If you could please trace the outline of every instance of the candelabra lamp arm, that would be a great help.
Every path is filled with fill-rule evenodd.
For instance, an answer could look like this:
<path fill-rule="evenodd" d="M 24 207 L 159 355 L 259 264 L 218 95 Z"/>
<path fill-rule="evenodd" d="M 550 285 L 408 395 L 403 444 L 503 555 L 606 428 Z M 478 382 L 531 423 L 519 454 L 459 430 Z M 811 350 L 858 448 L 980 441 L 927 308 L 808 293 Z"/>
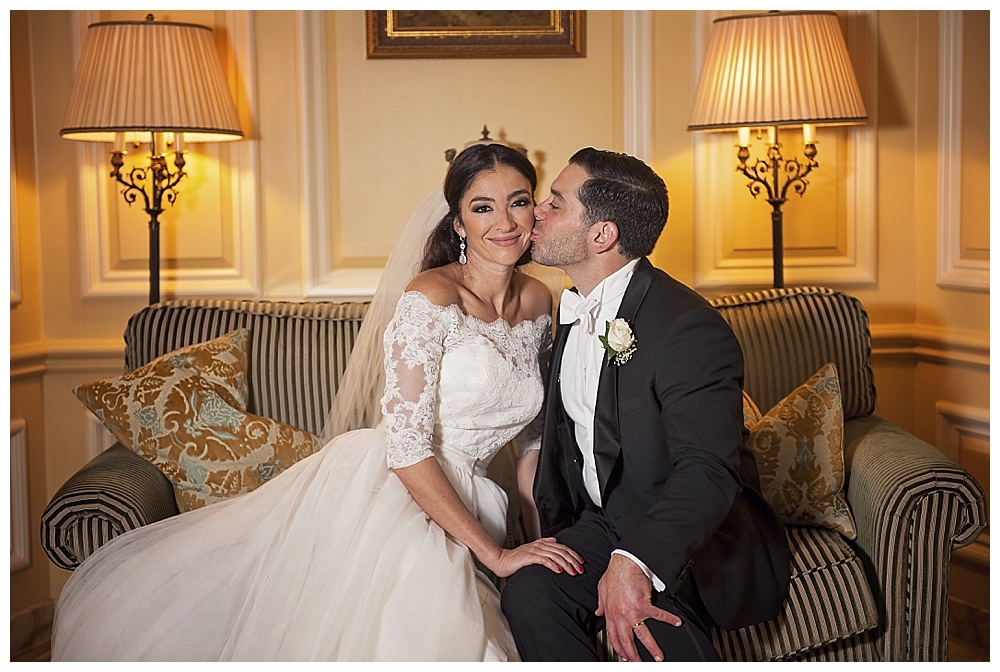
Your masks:
<path fill-rule="evenodd" d="M 186 174 L 183 169 L 185 163 L 184 152 L 176 152 L 174 162 L 177 170 L 171 174 L 168 167 L 166 157 L 160 155 L 151 157 L 153 177 L 152 183 L 153 195 L 153 207 L 162 213 L 162 201 L 164 197 L 171 206 L 175 203 L 177 196 L 176 186 Z"/>
<path fill-rule="evenodd" d="M 738 156 L 741 162 L 736 170 L 750 180 L 747 187 L 751 194 L 755 198 L 762 193 L 766 193 L 768 202 L 774 198 L 774 192 L 771 184 L 768 180 L 768 175 L 772 168 L 771 164 L 766 161 L 758 159 L 752 167 L 747 165 L 746 160 L 749 156 L 749 152 L 745 147 L 741 147 Z"/>
<path fill-rule="evenodd" d="M 736 170 L 749 179 L 747 188 L 754 197 L 766 193 L 768 203 L 772 206 L 773 283 L 775 288 L 784 287 L 783 272 L 783 218 L 782 207 L 785 202 L 789 188 L 801 196 L 805 193 L 808 183 L 806 176 L 819 165 L 815 159 L 817 152 L 815 143 L 807 143 L 804 150 L 805 162 L 797 159 L 784 160 L 781 154 L 780 147 L 776 142 L 769 146 L 766 160 L 759 159 L 751 166 L 747 162 L 751 155 L 747 146 L 739 146 L 737 157 L 740 162 Z M 782 175 L 786 180 L 781 183 Z"/>
<path fill-rule="evenodd" d="M 177 196 L 176 186 L 185 175 L 184 167 L 186 163 L 183 150 L 175 152 L 174 160 L 175 172 L 170 171 L 165 156 L 158 154 L 151 155 L 149 167 L 134 167 L 123 176 L 122 172 L 125 152 L 119 150 L 111 151 L 111 161 L 113 169 L 109 175 L 124 186 L 122 194 L 126 202 L 131 206 L 142 194 L 145 212 L 149 215 L 149 304 L 159 303 L 159 215 L 163 213 L 163 199 L 173 206 Z M 148 180 L 150 191 L 146 190 Z"/>
<path fill-rule="evenodd" d="M 124 200 L 131 206 L 141 194 L 143 198 L 145 211 L 149 212 L 151 207 L 150 198 L 143 183 L 147 180 L 147 169 L 142 167 L 132 167 L 124 176 L 121 170 L 124 164 L 124 152 L 115 150 L 111 154 L 111 161 L 113 169 L 109 175 L 126 188 L 122 192 Z"/>
<path fill-rule="evenodd" d="M 813 169 L 818 167 L 819 165 L 815 158 L 817 153 L 814 143 L 806 146 L 805 151 L 806 159 L 805 163 L 801 163 L 798 159 L 792 159 L 784 162 L 783 169 L 785 174 L 786 180 L 781 190 L 781 197 L 784 201 L 790 186 L 799 196 L 803 196 L 809 183 L 805 178 Z"/>

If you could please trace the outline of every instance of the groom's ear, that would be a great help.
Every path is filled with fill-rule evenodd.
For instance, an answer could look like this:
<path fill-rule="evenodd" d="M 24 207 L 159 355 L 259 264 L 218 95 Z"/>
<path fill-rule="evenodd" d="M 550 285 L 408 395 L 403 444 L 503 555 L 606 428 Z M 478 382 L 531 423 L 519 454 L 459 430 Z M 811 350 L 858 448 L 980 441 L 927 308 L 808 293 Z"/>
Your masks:
<path fill-rule="evenodd" d="M 617 224 L 611 221 L 602 221 L 594 224 L 591 228 L 590 232 L 591 236 L 590 241 L 592 251 L 598 254 L 606 252 L 616 247 L 619 240 L 619 229 Z"/>

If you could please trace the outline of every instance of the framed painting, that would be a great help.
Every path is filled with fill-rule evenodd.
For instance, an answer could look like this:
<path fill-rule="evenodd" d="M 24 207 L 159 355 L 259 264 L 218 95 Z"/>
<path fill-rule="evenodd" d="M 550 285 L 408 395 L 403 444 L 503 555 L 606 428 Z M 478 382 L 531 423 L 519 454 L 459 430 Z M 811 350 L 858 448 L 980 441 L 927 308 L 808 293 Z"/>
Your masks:
<path fill-rule="evenodd" d="M 398 10 L 380 11 L 366 10 L 366 39 L 367 59 L 407 58 L 508 58 L 583 57 L 585 53 L 585 10 Z"/>

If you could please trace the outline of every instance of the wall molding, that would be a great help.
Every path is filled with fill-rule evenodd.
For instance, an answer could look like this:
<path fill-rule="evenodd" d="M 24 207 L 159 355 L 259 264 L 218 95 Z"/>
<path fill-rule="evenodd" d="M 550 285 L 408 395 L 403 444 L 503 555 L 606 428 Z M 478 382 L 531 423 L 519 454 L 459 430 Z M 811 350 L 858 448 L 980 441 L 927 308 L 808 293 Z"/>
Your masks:
<path fill-rule="evenodd" d="M 9 253 L 10 265 L 10 307 L 14 308 L 21 304 L 21 295 L 19 253 L 19 249 L 17 231 L 18 227 L 17 204 L 17 188 L 15 154 L 13 144 L 14 137 L 13 116 L 11 114 L 10 125 L 10 171 L 9 175 L 10 191 L 10 220 L 9 224 L 10 234 L 10 249 Z"/>
<path fill-rule="evenodd" d="M 124 372 L 124 356 L 125 348 L 121 339 L 59 339 L 61 340 L 38 341 L 10 346 L 10 381 L 14 382 L 42 376 L 49 372 L 62 373 L 84 373 L 117 375 Z"/>
<path fill-rule="evenodd" d="M 43 342 L 34 342 L 25 344 L 12 345 L 10 349 L 10 383 L 26 380 L 44 375 L 46 371 L 46 359 L 49 351 Z"/>
<path fill-rule="evenodd" d="M 847 27 L 845 39 L 870 118 L 866 125 L 847 127 L 846 183 L 842 187 L 846 200 L 846 250 L 842 255 L 784 257 L 784 267 L 786 284 L 821 284 L 831 286 L 874 287 L 877 279 L 877 162 L 878 38 L 877 13 L 870 11 L 845 12 Z M 729 256 L 725 248 L 726 230 L 734 205 L 730 192 L 711 187 L 717 184 L 728 184 L 737 162 L 732 135 L 727 133 L 693 133 L 695 184 L 695 261 L 694 286 L 700 289 L 730 289 L 744 287 L 770 286 L 773 276 L 771 255 L 740 257 Z M 712 22 L 721 12 L 696 11 L 694 21 L 694 78 L 699 78 Z"/>
<path fill-rule="evenodd" d="M 988 332 L 947 329 L 935 326 L 910 323 L 871 324 L 872 360 L 899 360 L 929 362 L 945 365 L 970 367 L 988 374 L 990 367 L 990 336 Z M 64 373 L 108 373 L 114 375 L 123 373 L 125 346 L 121 339 L 61 339 L 13 345 L 10 350 L 11 381 L 42 375 L 48 371 Z"/>
<path fill-rule="evenodd" d="M 10 544 L 10 574 L 31 567 L 31 544 L 29 506 L 26 424 L 23 418 L 11 418 L 10 423 Z"/>
<path fill-rule="evenodd" d="M 653 19 L 651 10 L 624 10 L 623 15 L 623 91 L 624 101 L 623 110 L 624 152 L 651 164 L 653 160 L 653 99 Z"/>
<path fill-rule="evenodd" d="M 990 553 L 990 537 L 989 533 L 983 532 L 970 544 L 962 548 L 954 550 L 952 562 L 960 561 L 967 566 L 981 570 L 989 571 Z"/>
<path fill-rule="evenodd" d="M 957 454 L 958 442 L 962 436 L 972 436 L 989 442 L 990 434 L 990 412 L 989 408 L 971 406 L 947 401 L 940 400 L 934 405 L 940 420 L 938 428 L 939 445 L 956 448 L 948 454 Z"/>
<path fill-rule="evenodd" d="M 949 366 L 961 366 L 989 374 L 990 367 L 990 338 L 987 332 L 947 329 L 929 325 L 898 323 L 894 324 L 874 324 L 870 326 L 872 341 L 872 360 L 898 360 L 933 363 Z"/>
<path fill-rule="evenodd" d="M 258 143 L 249 129 L 243 128 L 246 134 L 243 140 L 227 144 L 220 151 L 219 162 L 228 167 L 230 179 L 224 190 L 229 196 L 225 205 L 231 212 L 232 223 L 231 264 L 200 268 L 171 268 L 161 260 L 161 294 L 167 297 L 224 295 L 235 297 L 255 297 L 261 294 L 258 253 L 259 212 L 258 191 L 259 170 Z M 116 269 L 112 253 L 110 226 L 119 203 L 111 201 L 118 191 L 109 184 L 107 150 L 105 143 L 77 142 L 81 223 L 83 231 L 82 287 L 84 297 L 146 296 L 149 290 L 149 268 Z M 231 43 L 240 86 L 244 87 L 251 118 L 255 113 L 256 81 L 253 11 L 224 11 L 225 29 Z M 99 10 L 72 11 L 74 68 L 79 58 L 87 25 L 100 19 Z"/>
<path fill-rule="evenodd" d="M 297 149 L 300 160 L 300 172 L 303 192 L 301 216 L 304 267 L 304 295 L 308 298 L 346 300 L 368 300 L 372 298 L 382 274 L 383 268 L 337 268 L 331 254 L 334 217 L 334 207 L 329 198 L 328 148 L 330 144 L 328 114 L 330 102 L 326 89 L 328 44 L 322 10 L 301 10 L 296 12 L 298 89 L 302 92 L 300 126 Z"/>
<path fill-rule="evenodd" d="M 964 71 L 963 64 L 963 11 L 941 11 L 940 15 L 938 165 L 937 195 L 938 199 L 937 227 L 938 239 L 937 280 L 938 287 L 988 292 L 990 288 L 990 261 L 963 259 L 961 238 L 962 230 L 962 102 Z"/>
<path fill-rule="evenodd" d="M 49 598 L 10 616 L 10 640 L 11 662 L 48 662 L 51 657 L 50 644 L 52 623 L 56 599 Z"/>

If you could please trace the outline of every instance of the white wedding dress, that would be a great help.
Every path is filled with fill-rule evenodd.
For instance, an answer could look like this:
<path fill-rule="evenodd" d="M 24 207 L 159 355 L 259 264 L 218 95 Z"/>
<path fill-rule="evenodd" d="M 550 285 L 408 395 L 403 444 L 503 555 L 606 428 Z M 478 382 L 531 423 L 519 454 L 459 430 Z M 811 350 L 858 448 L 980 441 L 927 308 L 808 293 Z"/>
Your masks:
<path fill-rule="evenodd" d="M 407 466 L 433 454 L 467 506 L 500 544 L 506 535 L 506 494 L 484 472 L 498 450 L 512 440 L 523 449 L 536 439 L 543 394 L 538 355 L 551 344 L 549 315 L 511 327 L 501 319 L 489 324 L 461 313 L 457 306 L 438 307 L 416 291 L 403 294 L 384 338 L 387 382 L 382 404 L 385 417 L 378 427 L 345 433 L 254 492 L 131 531 L 107 544 L 79 567 L 65 587 L 57 604 L 52 645 L 54 660 L 306 660 L 464 661 L 517 659 L 516 649 L 501 611 L 497 590 L 476 567 L 467 547 L 452 539 L 424 513 L 389 467 Z"/>

